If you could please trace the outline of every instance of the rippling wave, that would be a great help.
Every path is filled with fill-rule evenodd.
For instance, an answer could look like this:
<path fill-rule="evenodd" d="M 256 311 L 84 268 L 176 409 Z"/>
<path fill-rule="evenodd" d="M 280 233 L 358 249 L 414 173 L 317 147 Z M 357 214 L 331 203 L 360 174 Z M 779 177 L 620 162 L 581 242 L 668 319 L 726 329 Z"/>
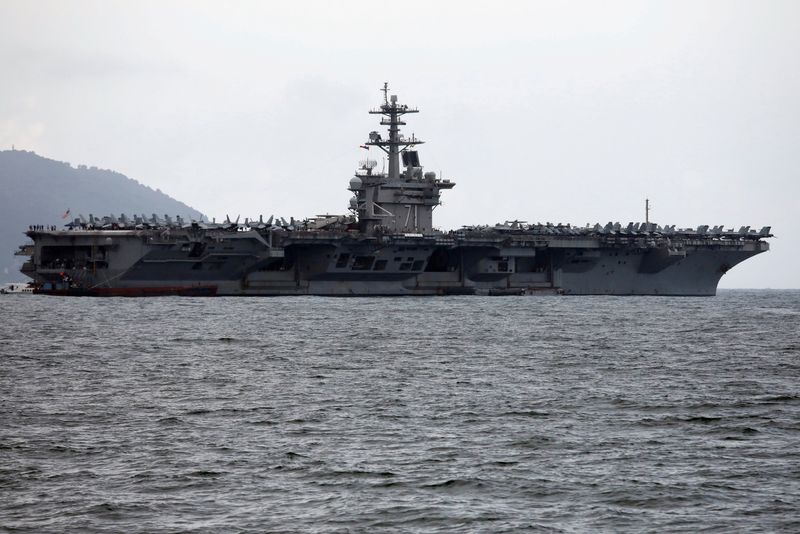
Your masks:
<path fill-rule="evenodd" d="M 800 502 L 800 291 L 721 291 L 717 298 L 581 297 L 312 298 L 216 299 L 71 299 L 24 295 L 0 297 L 0 532 L 471 532 L 566 531 L 798 531 Z"/>

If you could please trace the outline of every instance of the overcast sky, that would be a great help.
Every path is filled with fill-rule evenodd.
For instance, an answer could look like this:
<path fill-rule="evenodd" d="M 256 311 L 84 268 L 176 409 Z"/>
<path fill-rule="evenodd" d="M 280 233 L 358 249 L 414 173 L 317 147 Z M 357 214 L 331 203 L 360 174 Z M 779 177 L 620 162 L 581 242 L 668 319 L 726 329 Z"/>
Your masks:
<path fill-rule="evenodd" d="M 0 1 L 0 147 L 32 150 L 45 157 L 116 170 L 182 200 L 212 217 L 305 216 L 346 212 L 350 194 L 346 189 L 369 131 L 380 128 L 366 110 L 380 103 L 379 89 L 385 80 L 401 102 L 421 108 L 404 130 L 427 141 L 420 148 L 421 164 L 457 182 L 435 213 L 435 223 L 443 229 L 515 219 L 576 224 L 643 221 L 645 197 L 652 199 L 652 220 L 661 224 L 773 227 L 772 250 L 738 266 L 724 277 L 720 287 L 800 287 L 800 232 L 796 215 L 800 186 L 800 1 L 543 2 L 378 2 Z"/>

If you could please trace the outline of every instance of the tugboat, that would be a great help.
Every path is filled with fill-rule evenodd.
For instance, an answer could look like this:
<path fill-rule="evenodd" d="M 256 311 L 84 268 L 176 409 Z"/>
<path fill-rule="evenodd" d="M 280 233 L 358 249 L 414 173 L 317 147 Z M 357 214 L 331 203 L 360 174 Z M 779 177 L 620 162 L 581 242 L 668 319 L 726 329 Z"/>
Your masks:
<path fill-rule="evenodd" d="M 30 294 L 34 293 L 34 288 L 28 283 L 7 283 L 0 287 L 0 295 L 17 294 Z"/>

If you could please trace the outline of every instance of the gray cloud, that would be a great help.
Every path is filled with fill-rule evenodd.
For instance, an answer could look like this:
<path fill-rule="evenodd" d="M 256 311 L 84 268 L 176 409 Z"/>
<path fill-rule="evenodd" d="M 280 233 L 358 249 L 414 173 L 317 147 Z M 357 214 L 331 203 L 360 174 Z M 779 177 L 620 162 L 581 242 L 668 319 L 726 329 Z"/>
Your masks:
<path fill-rule="evenodd" d="M 459 182 L 434 215 L 442 228 L 512 219 L 582 223 L 642 220 L 645 196 L 653 200 L 656 221 L 673 224 L 772 225 L 777 235 L 771 252 L 737 266 L 723 280 L 723 287 L 796 287 L 800 239 L 794 235 L 794 202 L 800 195 L 796 155 L 800 140 L 800 72 L 796 67 L 796 51 L 800 49 L 800 5 L 793 2 L 584 2 L 561 4 L 538 2 L 467 3 L 411 1 L 392 11 L 372 2 L 234 3 L 232 7 L 213 2 L 5 2 L 0 20 L 0 64 L 8 75 L 0 89 L 0 143 L 36 150 L 48 157 L 116 169 L 213 215 L 275 213 L 299 217 L 345 210 L 349 194 L 345 189 L 367 132 L 379 127 L 365 111 L 379 102 L 378 87 L 387 80 L 404 101 L 423 110 L 406 127 L 427 141 L 421 148 L 422 163 Z"/>

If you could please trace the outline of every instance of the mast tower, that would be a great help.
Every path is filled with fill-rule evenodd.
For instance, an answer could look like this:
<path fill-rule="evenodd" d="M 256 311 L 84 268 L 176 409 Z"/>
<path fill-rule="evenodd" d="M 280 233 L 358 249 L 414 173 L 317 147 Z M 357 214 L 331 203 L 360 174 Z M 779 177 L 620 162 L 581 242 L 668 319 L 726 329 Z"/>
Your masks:
<path fill-rule="evenodd" d="M 425 143 L 412 135 L 411 139 L 405 139 L 400 134 L 400 126 L 405 126 L 406 122 L 401 119 L 407 113 L 419 113 L 418 109 L 398 104 L 396 95 L 388 96 L 388 82 L 385 82 L 381 90 L 384 95 L 384 102 L 379 108 L 370 110 L 369 113 L 383 116 L 379 124 L 389 127 L 389 139 L 383 139 L 374 131 L 369 134 L 369 141 L 364 145 L 378 147 L 387 154 L 389 162 L 388 179 L 397 181 L 400 177 L 400 153 L 416 145 Z"/>

